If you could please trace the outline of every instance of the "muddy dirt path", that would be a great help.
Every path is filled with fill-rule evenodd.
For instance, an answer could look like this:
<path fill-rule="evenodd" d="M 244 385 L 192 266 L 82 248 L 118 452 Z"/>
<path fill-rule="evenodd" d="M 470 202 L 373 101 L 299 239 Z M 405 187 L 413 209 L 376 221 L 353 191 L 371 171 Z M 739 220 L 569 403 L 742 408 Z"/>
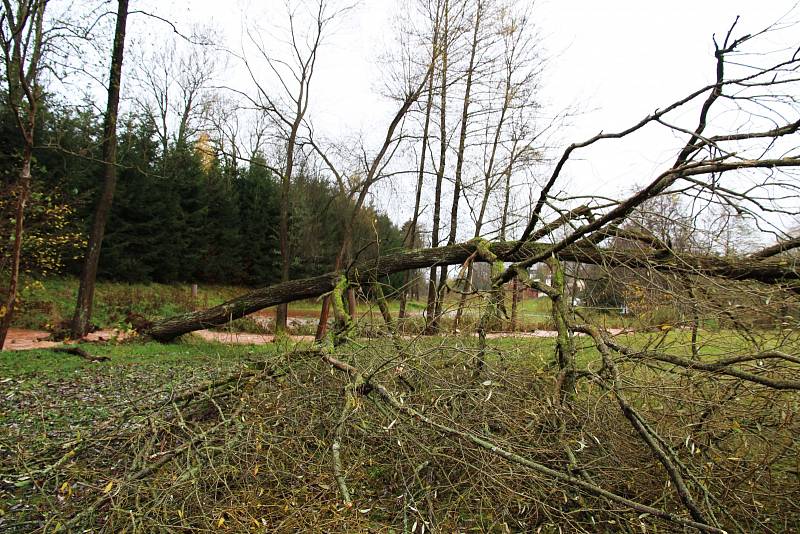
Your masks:
<path fill-rule="evenodd" d="M 38 330 L 31 330 L 12 328 L 8 334 L 5 349 L 14 351 L 52 348 L 63 344 L 61 343 L 47 340 L 49 332 Z M 212 341 L 226 344 L 261 345 L 274 342 L 274 336 L 270 334 L 200 330 L 191 334 L 207 341 Z M 558 334 L 554 331 L 540 330 L 526 332 L 495 332 L 487 334 L 487 338 L 494 339 L 512 337 L 523 339 L 528 338 L 553 338 Z M 89 334 L 82 342 L 99 343 L 124 339 L 124 333 L 117 330 L 101 330 Z M 310 342 L 314 340 L 314 335 L 292 335 L 287 338 L 295 342 Z M 609 329 L 609 334 L 614 336 L 627 332 L 621 329 Z M 412 339 L 416 336 L 403 336 L 404 339 Z"/>
<path fill-rule="evenodd" d="M 11 328 L 8 333 L 4 350 L 11 350 L 47 349 L 65 344 L 61 342 L 51 341 L 47 339 L 50 335 L 50 332 L 39 330 L 34 330 Z M 101 330 L 90 333 L 82 340 L 86 342 L 106 342 L 111 340 L 124 338 L 124 333 L 116 330 Z"/>

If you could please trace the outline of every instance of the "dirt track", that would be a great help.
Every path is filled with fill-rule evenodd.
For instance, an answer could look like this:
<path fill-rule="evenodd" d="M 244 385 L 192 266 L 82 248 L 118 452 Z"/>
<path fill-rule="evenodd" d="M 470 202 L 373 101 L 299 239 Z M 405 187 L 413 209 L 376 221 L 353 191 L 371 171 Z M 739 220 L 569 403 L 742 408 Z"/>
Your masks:
<path fill-rule="evenodd" d="M 63 344 L 64 343 L 46 340 L 51 335 L 47 331 L 10 328 L 6 340 L 5 350 L 23 350 L 52 348 Z M 120 336 L 120 332 L 116 330 L 101 330 L 88 334 L 84 340 L 88 342 L 105 342 Z"/>
<path fill-rule="evenodd" d="M 47 340 L 49 332 L 43 331 L 11 328 L 8 333 L 5 350 L 13 350 L 13 351 L 51 348 L 61 345 L 62 343 Z M 214 341 L 226 344 L 247 344 L 260 345 L 274 342 L 274 336 L 270 334 L 200 330 L 191 334 L 208 341 Z M 529 332 L 496 332 L 487 334 L 487 338 L 493 339 L 509 337 L 524 338 L 551 338 L 557 335 L 556 331 L 537 330 Z M 104 342 L 124 337 L 124 333 L 117 330 L 101 330 L 88 334 L 83 341 L 88 342 Z M 314 336 L 308 335 L 294 335 L 288 337 L 291 341 L 300 342 L 309 342 L 314 340 Z M 620 329 L 609 329 L 610 335 L 617 335 L 624 332 Z"/>

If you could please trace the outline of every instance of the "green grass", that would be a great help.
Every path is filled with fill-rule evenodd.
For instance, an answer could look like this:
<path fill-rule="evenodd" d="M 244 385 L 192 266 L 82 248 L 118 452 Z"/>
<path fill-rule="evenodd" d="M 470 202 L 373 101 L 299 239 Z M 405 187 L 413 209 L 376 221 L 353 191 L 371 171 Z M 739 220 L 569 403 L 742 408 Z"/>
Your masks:
<path fill-rule="evenodd" d="M 254 359 L 262 360 L 292 349 L 311 344 L 287 340 L 282 342 L 259 345 L 228 345 L 205 341 L 193 336 L 185 336 L 179 342 L 166 344 L 134 341 L 121 343 L 84 343 L 79 346 L 94 356 L 107 356 L 111 360 L 106 362 L 92 362 L 75 355 L 44 349 L 0 352 L 0 379 L 26 377 L 69 378 L 78 373 L 101 373 L 114 368 L 145 369 L 156 373 L 167 372 L 172 375 L 177 367 L 219 371 L 228 370 Z M 490 360 L 500 355 L 508 361 L 521 362 L 537 366 L 548 364 L 552 360 L 553 338 L 497 338 L 487 340 Z M 477 350 L 479 340 L 474 336 L 427 336 L 404 340 L 417 351 L 426 351 L 439 346 L 449 347 L 456 346 L 465 351 Z M 388 351 L 393 347 L 389 339 L 382 338 L 369 341 L 370 347 L 380 349 L 383 345 Z M 363 342 L 358 341 L 351 346 L 355 354 L 359 353 Z"/>
<path fill-rule="evenodd" d="M 549 316 L 551 312 L 551 305 L 549 299 L 543 297 L 539 298 L 526 298 L 518 302 L 518 312 L 521 314 L 536 314 Z M 510 298 L 508 305 L 510 309 Z"/>
<path fill-rule="evenodd" d="M 148 318 L 160 318 L 192 310 L 197 307 L 214 306 L 246 291 L 246 289 L 234 286 L 200 286 L 197 300 L 192 299 L 190 285 L 145 283 L 130 284 L 99 281 L 96 288 L 92 323 L 101 328 L 122 326 L 128 313 L 140 314 Z M 20 296 L 21 305 L 16 312 L 13 327 L 51 330 L 71 318 L 77 297 L 78 279 L 70 277 L 55 277 L 42 280 L 24 280 Z"/>
<path fill-rule="evenodd" d="M 229 368 L 238 364 L 257 353 L 261 356 L 274 353 L 280 348 L 280 344 L 269 344 L 260 346 L 236 345 L 226 345 L 203 341 L 187 335 L 186 340 L 170 344 L 132 342 L 116 344 L 81 344 L 80 347 L 94 356 L 106 356 L 112 359 L 108 362 L 92 362 L 78 356 L 45 349 L 22 351 L 0 351 L 0 378 L 15 377 L 30 375 L 46 375 L 52 377 L 67 377 L 78 372 L 94 372 L 113 367 L 142 367 L 170 369 L 176 366 Z"/>

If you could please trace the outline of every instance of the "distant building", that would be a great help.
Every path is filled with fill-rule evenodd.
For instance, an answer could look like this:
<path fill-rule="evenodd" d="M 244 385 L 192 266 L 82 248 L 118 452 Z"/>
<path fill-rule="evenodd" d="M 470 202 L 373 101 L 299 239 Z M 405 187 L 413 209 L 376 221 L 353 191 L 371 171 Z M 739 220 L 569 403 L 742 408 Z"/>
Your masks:
<path fill-rule="evenodd" d="M 215 158 L 215 154 L 211 144 L 211 140 L 209 134 L 205 132 L 201 132 L 195 144 L 195 149 L 199 156 L 201 161 L 201 165 L 204 171 L 208 172 L 213 166 Z"/>

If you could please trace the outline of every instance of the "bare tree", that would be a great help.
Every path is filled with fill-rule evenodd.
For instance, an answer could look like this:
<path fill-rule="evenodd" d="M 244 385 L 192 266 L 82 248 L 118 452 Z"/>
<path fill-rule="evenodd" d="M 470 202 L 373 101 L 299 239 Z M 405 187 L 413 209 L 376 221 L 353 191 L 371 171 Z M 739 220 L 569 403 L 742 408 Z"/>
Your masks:
<path fill-rule="evenodd" d="M 102 149 L 104 165 L 104 182 L 102 192 L 95 210 L 94 219 L 89 239 L 79 286 L 77 301 L 71 325 L 71 335 L 76 338 L 84 337 L 89 331 L 93 305 L 95 284 L 102 243 L 113 200 L 117 179 L 117 165 L 116 161 L 117 143 L 117 121 L 124 54 L 125 36 L 128 12 L 128 0 L 119 0 L 111 60 L 106 111 L 104 118 Z"/>
<path fill-rule="evenodd" d="M 252 42 L 278 89 L 278 94 L 256 73 L 247 57 L 244 61 L 257 92 L 252 101 L 258 109 L 271 118 L 285 148 L 283 161 L 278 173 L 281 179 L 279 242 L 282 261 L 281 277 L 283 281 L 289 281 L 291 258 L 289 231 L 289 207 L 290 191 L 298 142 L 311 100 L 311 85 L 324 37 L 333 21 L 347 10 L 334 10 L 326 0 L 317 0 L 314 5 L 310 26 L 305 32 L 298 26 L 303 18 L 298 12 L 298 8 L 288 7 L 288 38 L 289 58 L 278 58 L 252 30 L 248 30 Z M 275 328 L 279 333 L 286 329 L 288 308 L 285 304 L 277 308 Z"/>
<path fill-rule="evenodd" d="M 364 150 L 364 179 L 357 178 L 346 185 L 343 173 L 337 169 L 322 149 L 311 138 L 309 141 L 331 171 L 337 182 L 340 191 L 348 200 L 348 204 L 352 203 L 352 210 L 345 226 L 342 244 L 335 265 L 336 270 L 342 269 L 354 259 L 352 249 L 354 223 L 368 196 L 371 187 L 384 177 L 384 172 L 398 146 L 402 136 L 402 124 L 412 107 L 419 99 L 426 89 L 430 87 L 439 53 L 438 49 L 434 48 L 432 62 L 424 67 L 422 73 L 408 72 L 406 78 L 402 80 L 402 95 L 398 98 L 400 105 L 386 129 L 382 144 L 371 159 L 367 157 Z M 331 297 L 326 296 L 323 300 L 316 337 L 318 341 L 323 340 L 326 332 Z M 349 314 L 355 315 L 356 307 L 354 292 L 348 290 Z"/>
<path fill-rule="evenodd" d="M 435 183 L 434 202 L 432 217 L 431 246 L 436 247 L 440 245 L 440 223 L 443 181 L 445 172 L 449 134 L 447 128 L 447 99 L 448 77 L 448 62 L 452 38 L 450 25 L 451 21 L 451 7 L 450 0 L 444 0 L 440 15 L 442 20 L 436 23 L 441 29 L 441 41 L 439 59 L 441 65 L 439 71 L 439 157 Z M 436 268 L 432 267 L 429 274 L 426 321 L 426 332 L 433 333 L 438 329 L 438 314 L 441 304 L 437 294 L 437 283 Z"/>
<path fill-rule="evenodd" d="M 489 6 L 487 1 L 477 0 L 473 7 L 471 37 L 465 74 L 466 78 L 465 83 L 459 129 L 458 146 L 456 152 L 456 161 L 454 175 L 453 196 L 450 216 L 449 233 L 447 244 L 452 246 L 456 241 L 460 199 L 462 194 L 462 176 L 466 153 L 467 134 L 470 124 L 470 107 L 473 97 L 472 93 L 473 84 L 480 61 L 479 53 L 482 57 L 487 50 L 487 33 L 484 28 L 485 20 Z M 441 313 L 442 301 L 447 280 L 447 268 L 443 266 L 440 270 L 437 291 L 438 300 L 435 313 L 438 317 Z M 488 36 L 492 36 L 489 31 Z"/>
<path fill-rule="evenodd" d="M 14 233 L 10 240 L 12 249 L 8 291 L 5 303 L 0 310 L 0 350 L 2 350 L 13 316 L 17 298 L 26 206 L 31 187 L 31 167 L 35 137 L 36 121 L 43 96 L 40 80 L 44 66 L 47 36 L 45 30 L 45 12 L 48 0 L 4 0 L 0 12 L 0 44 L 2 48 L 7 105 L 11 111 L 22 140 L 22 151 L 20 159 L 20 169 L 15 192 L 16 198 Z"/>
<path fill-rule="evenodd" d="M 137 88 L 133 99 L 155 129 L 163 154 L 167 153 L 170 143 L 183 147 L 206 125 L 215 97 L 210 87 L 220 68 L 217 51 L 212 44 L 217 42 L 218 38 L 213 31 L 202 28 L 195 28 L 190 36 L 173 36 L 155 50 L 142 52 L 136 60 L 133 75 Z"/>
<path fill-rule="evenodd" d="M 413 245 L 417 235 L 421 196 L 423 190 L 429 139 L 431 115 L 432 111 L 434 94 L 433 90 L 434 76 L 429 76 L 425 103 L 422 135 L 420 140 L 419 163 L 415 193 L 415 200 L 412 217 L 406 237 L 407 242 Z M 432 21 L 432 26 L 430 42 L 429 64 L 433 65 L 438 57 L 440 13 L 442 6 L 442 0 L 436 0 L 435 7 L 431 10 L 429 3 L 428 20 Z M 410 280 L 410 272 L 406 272 L 405 281 L 400 297 L 400 304 L 399 317 L 403 319 L 405 315 L 408 287 Z"/>
<path fill-rule="evenodd" d="M 505 7 L 499 10 L 493 31 L 499 38 L 501 48 L 494 59 L 497 64 L 496 71 L 488 83 L 497 85 L 500 89 L 492 101 L 484 103 L 481 171 L 478 179 L 467 185 L 467 189 L 475 191 L 477 210 L 471 202 L 470 208 L 473 212 L 474 238 L 483 236 L 492 197 L 505 182 L 504 197 L 499 226 L 500 239 L 505 241 L 508 224 L 508 214 L 513 171 L 520 171 L 535 161 L 537 150 L 535 144 L 538 138 L 531 112 L 536 106 L 534 98 L 537 77 L 540 73 L 540 67 L 537 63 L 538 43 L 528 12 Z M 460 296 L 454 322 L 453 329 L 458 329 L 473 281 L 473 265 L 469 263 L 466 270 L 466 290 Z M 469 195 L 466 200 L 472 202 Z"/>

